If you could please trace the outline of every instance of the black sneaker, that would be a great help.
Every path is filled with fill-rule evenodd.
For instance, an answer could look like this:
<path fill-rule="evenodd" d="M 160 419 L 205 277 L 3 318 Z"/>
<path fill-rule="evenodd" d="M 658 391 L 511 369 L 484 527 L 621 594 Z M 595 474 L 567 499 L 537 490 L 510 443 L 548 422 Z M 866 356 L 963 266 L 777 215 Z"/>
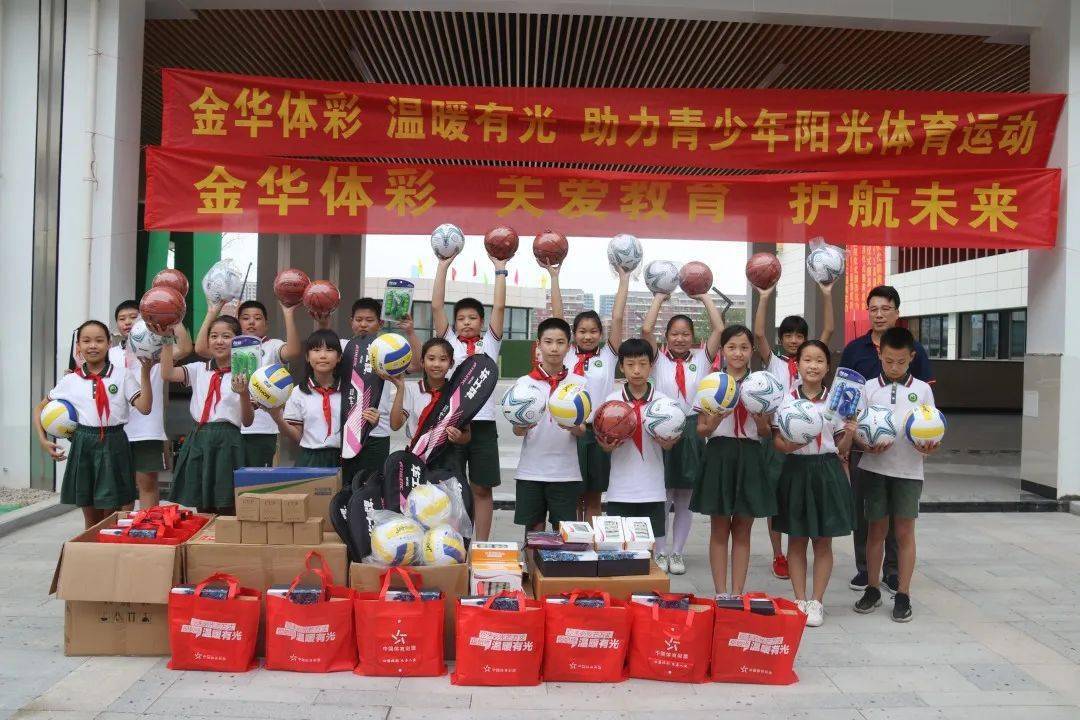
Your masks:
<path fill-rule="evenodd" d="M 861 592 L 867 588 L 868 584 L 868 574 L 863 571 L 859 571 L 852 579 L 849 583 L 849 588 L 854 591 Z"/>
<path fill-rule="evenodd" d="M 898 592 L 898 575 L 894 574 L 883 576 L 882 582 L 886 590 L 890 595 L 895 597 Z"/>
<path fill-rule="evenodd" d="M 867 614 L 872 612 L 882 604 L 880 591 L 877 587 L 868 586 L 865 590 L 863 596 L 855 603 L 853 608 L 856 613 L 863 614 Z"/>
<path fill-rule="evenodd" d="M 896 622 L 904 623 L 912 621 L 912 610 L 909 595 L 904 593 L 896 593 L 894 600 L 894 607 L 892 613 L 892 620 Z"/>

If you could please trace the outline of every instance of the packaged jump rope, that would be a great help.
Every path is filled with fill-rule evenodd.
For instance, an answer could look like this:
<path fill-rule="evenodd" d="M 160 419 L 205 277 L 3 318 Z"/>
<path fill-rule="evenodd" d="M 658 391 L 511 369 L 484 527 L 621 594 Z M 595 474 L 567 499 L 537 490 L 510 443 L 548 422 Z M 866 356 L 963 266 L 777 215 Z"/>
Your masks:
<path fill-rule="evenodd" d="M 262 343 L 259 338 L 247 335 L 233 337 L 231 353 L 231 371 L 234 376 L 242 374 L 249 378 L 262 365 Z"/>
<path fill-rule="evenodd" d="M 401 279 L 387 279 L 382 308 L 381 320 L 386 321 L 400 321 L 411 313 L 415 285 L 409 281 Z"/>

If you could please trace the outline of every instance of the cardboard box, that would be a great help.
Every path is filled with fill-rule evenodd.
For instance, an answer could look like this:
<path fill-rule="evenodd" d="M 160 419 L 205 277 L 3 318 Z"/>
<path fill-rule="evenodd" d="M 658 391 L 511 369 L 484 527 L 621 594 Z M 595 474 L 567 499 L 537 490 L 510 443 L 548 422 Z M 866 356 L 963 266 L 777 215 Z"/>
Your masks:
<path fill-rule="evenodd" d="M 293 541 L 296 545 L 317 545 L 322 541 L 323 533 L 323 528 L 322 521 L 318 518 L 310 518 L 304 522 L 292 523 Z"/>
<path fill-rule="evenodd" d="M 289 493 L 280 495 L 282 511 L 281 522 L 298 523 L 304 522 L 309 518 L 308 503 L 308 494 Z"/>
<path fill-rule="evenodd" d="M 267 544 L 272 545 L 290 545 L 294 543 L 293 523 L 281 522 L 267 522 Z"/>
<path fill-rule="evenodd" d="M 540 599 L 547 595 L 567 593 L 577 589 L 597 590 L 607 592 L 615 599 L 627 600 L 632 593 L 654 592 L 667 593 L 670 588 L 670 578 L 651 560 L 649 575 L 604 577 L 566 577 L 552 578 L 544 576 L 537 567 L 530 552 L 528 554 L 530 587 L 534 598 Z"/>
<path fill-rule="evenodd" d="M 541 553 L 535 550 L 529 550 L 536 565 L 547 577 L 596 577 L 598 570 L 598 557 L 596 551 L 586 551 L 573 554 L 575 560 L 544 560 Z"/>
<path fill-rule="evenodd" d="M 64 642 L 64 654 L 70 656 L 166 656 L 170 654 L 166 604 L 95 602 L 69 601 L 65 603 Z"/>
<path fill-rule="evenodd" d="M 282 522 L 282 504 L 279 496 L 272 494 L 269 494 L 260 496 L 260 506 L 259 519 L 264 522 Z"/>
<path fill-rule="evenodd" d="M 238 501 L 241 494 L 249 492 L 259 494 L 308 494 L 308 517 L 317 517 L 324 520 L 324 530 L 329 531 L 333 530 L 328 520 L 330 499 L 341 489 L 341 478 L 340 471 L 326 468 L 309 468 L 293 467 L 261 468 L 239 468 L 234 473 L 234 491 Z"/>
<path fill-rule="evenodd" d="M 454 631 L 455 615 L 458 598 L 468 594 L 468 570 L 464 564 L 440 566 L 421 566 L 407 568 L 420 575 L 421 581 L 417 589 L 437 589 L 444 592 L 446 599 L 446 609 L 444 623 L 444 652 L 447 660 L 452 660 L 455 654 Z M 360 592 L 377 592 L 381 590 L 383 574 L 387 569 L 380 566 L 355 563 L 350 566 L 350 587 Z M 405 587 L 398 576 L 392 578 L 391 587 L 400 588 Z"/>
<path fill-rule="evenodd" d="M 261 503 L 261 499 L 259 495 L 252 493 L 246 493 L 239 495 L 236 499 L 236 516 L 238 520 L 255 522 L 260 520 Z"/>
<path fill-rule="evenodd" d="M 617 516 L 593 516 L 592 525 L 594 529 L 594 549 L 599 550 L 622 550 L 625 546 L 624 528 L 622 518 Z"/>
<path fill-rule="evenodd" d="M 524 588 L 523 581 L 524 568 L 521 564 L 489 565 L 483 565 L 469 566 L 469 595 L 491 595 L 503 591 L 516 591 Z"/>
<path fill-rule="evenodd" d="M 222 516 L 217 519 L 217 523 L 216 541 L 224 543 L 234 543 L 238 544 L 242 542 L 241 522 L 237 517 Z"/>
<path fill-rule="evenodd" d="M 268 540 L 267 533 L 267 523 L 259 521 L 241 521 L 241 544 L 266 545 Z"/>

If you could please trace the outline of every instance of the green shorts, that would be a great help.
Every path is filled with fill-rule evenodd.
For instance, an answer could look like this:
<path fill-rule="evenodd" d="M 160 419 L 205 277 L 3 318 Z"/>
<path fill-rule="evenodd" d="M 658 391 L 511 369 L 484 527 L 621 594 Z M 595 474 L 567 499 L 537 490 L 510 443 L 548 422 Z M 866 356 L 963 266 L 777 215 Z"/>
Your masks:
<path fill-rule="evenodd" d="M 340 448 L 335 447 L 319 448 L 313 449 L 301 447 L 295 463 L 295 467 L 308 467 L 325 468 L 338 467 L 341 465 Z"/>
<path fill-rule="evenodd" d="M 153 473 L 165 470 L 165 442 L 161 440 L 143 440 L 129 442 L 133 459 L 133 471 L 141 473 Z"/>
<path fill-rule="evenodd" d="M 244 454 L 245 467 L 273 467 L 278 438 L 277 434 L 242 434 L 242 446 Z"/>
<path fill-rule="evenodd" d="M 920 498 L 924 482 L 918 480 L 892 477 L 860 469 L 860 479 L 864 503 L 863 511 L 868 522 L 874 522 L 890 517 L 896 517 L 913 519 L 918 517 Z"/>
<path fill-rule="evenodd" d="M 605 513 L 610 516 L 627 517 L 646 517 L 650 520 L 655 538 L 665 537 L 666 516 L 668 503 L 665 501 L 633 503 L 625 502 L 607 501 L 605 508 Z"/>
<path fill-rule="evenodd" d="M 550 522 L 553 529 L 557 530 L 561 521 L 576 521 L 579 498 L 584 490 L 582 481 L 558 482 L 549 482 L 517 479 L 516 484 L 516 496 L 514 522 L 529 528 L 546 520 Z"/>
<path fill-rule="evenodd" d="M 497 429 L 494 421 L 472 421 L 471 426 L 471 441 L 466 445 L 460 446 L 462 469 L 466 471 L 468 479 L 472 484 L 490 488 L 496 487 L 501 484 L 500 460 Z"/>
<path fill-rule="evenodd" d="M 587 424 L 585 433 L 577 439 L 577 451 L 579 468 L 583 479 L 585 492 L 603 493 L 608 489 L 610 470 L 610 454 L 604 451 L 597 442 L 592 424 Z"/>

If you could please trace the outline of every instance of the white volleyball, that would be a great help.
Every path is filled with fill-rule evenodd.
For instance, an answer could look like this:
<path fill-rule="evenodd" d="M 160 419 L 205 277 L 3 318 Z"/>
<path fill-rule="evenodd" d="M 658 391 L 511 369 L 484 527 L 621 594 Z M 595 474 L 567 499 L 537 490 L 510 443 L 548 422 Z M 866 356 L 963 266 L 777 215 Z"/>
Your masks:
<path fill-rule="evenodd" d="M 623 232 L 614 236 L 609 242 L 607 250 L 608 261 L 611 266 L 632 272 L 641 264 L 643 257 L 643 251 L 640 241 L 634 236 Z"/>
<path fill-rule="evenodd" d="M 671 294 L 679 286 L 679 273 L 681 266 L 671 261 L 665 260 L 654 260 L 647 264 L 644 270 L 643 279 L 649 291 L 655 294 Z"/>

